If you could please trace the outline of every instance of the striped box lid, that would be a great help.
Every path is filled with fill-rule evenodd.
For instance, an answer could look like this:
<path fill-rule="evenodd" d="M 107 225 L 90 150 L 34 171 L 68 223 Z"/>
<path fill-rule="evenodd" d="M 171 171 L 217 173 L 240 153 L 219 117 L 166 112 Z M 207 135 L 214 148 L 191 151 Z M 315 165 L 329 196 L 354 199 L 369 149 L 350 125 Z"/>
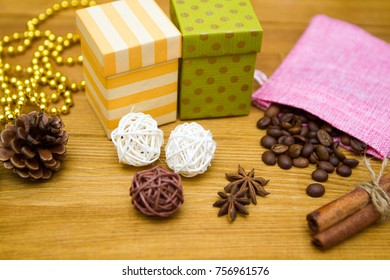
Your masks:
<path fill-rule="evenodd" d="M 82 43 L 86 44 L 83 48 L 88 48 L 102 70 L 102 75 L 107 77 L 113 75 L 157 64 L 181 57 L 181 34 L 157 4 L 152 0 L 121 0 L 109 3 L 83 9 L 76 11 L 76 19 L 78 31 L 80 35 Z"/>

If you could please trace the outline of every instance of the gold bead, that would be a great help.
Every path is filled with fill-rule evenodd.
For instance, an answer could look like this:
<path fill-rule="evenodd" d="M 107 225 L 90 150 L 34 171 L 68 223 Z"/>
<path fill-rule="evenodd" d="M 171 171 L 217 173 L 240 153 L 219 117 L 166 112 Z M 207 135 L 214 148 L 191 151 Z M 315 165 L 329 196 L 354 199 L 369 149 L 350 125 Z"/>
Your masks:
<path fill-rule="evenodd" d="M 37 58 L 33 58 L 31 62 L 34 66 L 38 66 L 39 60 Z"/>
<path fill-rule="evenodd" d="M 17 52 L 20 53 L 24 53 L 25 51 L 25 47 L 21 45 L 17 46 Z"/>
<path fill-rule="evenodd" d="M 50 98 L 51 102 L 56 103 L 59 101 L 59 95 L 58 94 L 54 92 L 54 93 L 51 94 Z"/>
<path fill-rule="evenodd" d="M 55 51 L 52 51 L 51 56 L 55 58 L 58 57 L 59 53 L 57 50 L 53 50 Z"/>
<path fill-rule="evenodd" d="M 31 45 L 31 40 L 29 39 L 24 39 L 23 44 L 27 47 Z"/>
<path fill-rule="evenodd" d="M 35 30 L 34 32 L 34 36 L 37 37 L 41 37 L 41 35 L 42 35 L 40 30 Z"/>
<path fill-rule="evenodd" d="M 8 96 L 7 98 L 6 96 L 6 100 L 9 105 L 12 101 L 12 97 Z"/>
<path fill-rule="evenodd" d="M 65 93 L 63 94 L 66 99 L 68 98 L 72 98 L 72 96 L 71 92 L 67 90 L 68 91 L 63 92 Z"/>
<path fill-rule="evenodd" d="M 61 113 L 65 115 L 69 113 L 69 106 L 65 105 L 62 105 L 60 109 Z"/>
<path fill-rule="evenodd" d="M 51 41 L 55 41 L 56 39 L 56 38 L 55 34 L 50 34 L 48 37 L 49 40 Z"/>
<path fill-rule="evenodd" d="M 73 39 L 73 33 L 70 33 L 70 32 L 66 34 L 66 39 L 71 40 Z"/>
<path fill-rule="evenodd" d="M 16 102 L 18 99 L 18 95 L 16 94 L 13 94 L 12 97 L 11 95 L 12 101 L 16 103 Z"/>
<path fill-rule="evenodd" d="M 74 106 L 73 100 L 71 98 L 67 98 L 66 100 L 65 98 L 65 105 L 69 105 L 67 106 L 72 107 Z"/>
<path fill-rule="evenodd" d="M 89 2 L 89 6 L 93 7 L 91 6 L 96 6 L 97 5 L 96 1 L 91 1 Z"/>
<path fill-rule="evenodd" d="M 15 117 L 14 116 L 12 113 L 8 113 L 6 116 L 7 121 L 9 121 L 9 122 L 14 120 Z"/>
<path fill-rule="evenodd" d="M 51 70 L 47 70 L 45 74 L 47 76 L 45 77 L 51 78 L 53 75 L 53 71 Z"/>
<path fill-rule="evenodd" d="M 77 83 L 73 82 L 72 84 L 71 82 L 70 88 L 73 92 L 77 92 L 79 88 L 78 87 Z"/>
<path fill-rule="evenodd" d="M 69 2 L 67 1 L 62 1 L 61 3 L 61 7 L 65 9 L 69 7 Z"/>
<path fill-rule="evenodd" d="M 57 3 L 52 6 L 53 11 L 57 12 L 58 11 L 60 10 L 60 5 Z"/>
<path fill-rule="evenodd" d="M 84 80 L 83 79 L 80 83 L 80 90 L 82 91 L 86 90 L 85 89 L 86 84 Z"/>
<path fill-rule="evenodd" d="M 49 62 L 49 57 L 45 56 L 41 58 L 41 62 L 44 64 Z"/>
<path fill-rule="evenodd" d="M 81 6 L 88 6 L 89 2 L 88 0 L 81 0 L 80 2 Z"/>
<path fill-rule="evenodd" d="M 67 80 L 66 76 L 61 76 L 58 80 L 60 81 L 58 82 L 65 83 L 67 82 Z"/>
<path fill-rule="evenodd" d="M 49 62 L 45 64 L 44 66 L 45 70 L 46 68 L 47 70 L 52 68 L 52 64 Z"/>
<path fill-rule="evenodd" d="M 66 88 L 65 85 L 61 84 L 57 85 L 57 90 L 60 92 L 64 92 Z"/>
<path fill-rule="evenodd" d="M 5 97 L 1 97 L 0 100 L 0 102 L 1 106 L 5 106 L 7 103 L 6 98 Z"/>
<path fill-rule="evenodd" d="M 59 115 L 58 109 L 56 107 L 52 107 L 50 110 L 50 114 L 51 116 L 55 116 Z"/>
<path fill-rule="evenodd" d="M 15 33 L 14 32 L 12 36 L 14 40 L 19 40 L 20 38 L 20 34 L 16 32 Z"/>
<path fill-rule="evenodd" d="M 35 98 L 34 96 L 30 98 L 30 102 L 34 104 L 36 104 L 37 98 L 36 100 L 36 96 Z"/>
<path fill-rule="evenodd" d="M 40 106 L 39 104 L 39 107 L 41 111 L 45 111 L 46 109 L 46 105 L 45 104 L 41 104 Z"/>
<path fill-rule="evenodd" d="M 71 46 L 71 41 L 67 39 L 65 40 L 64 40 L 62 44 L 63 46 L 63 47 L 67 48 Z"/>
<path fill-rule="evenodd" d="M 15 50 L 13 46 L 9 46 L 7 49 L 8 54 L 10 55 L 14 55 L 15 54 Z"/>
<path fill-rule="evenodd" d="M 57 52 L 62 52 L 63 51 L 63 47 L 61 45 L 57 45 L 55 48 L 55 50 L 59 51 Z"/>
<path fill-rule="evenodd" d="M 44 75 L 43 78 L 42 76 L 40 80 L 42 85 L 46 85 L 48 81 L 46 77 Z"/>
<path fill-rule="evenodd" d="M 53 9 L 52 8 L 48 8 L 47 10 L 46 8 L 46 15 L 49 16 L 53 15 Z"/>
<path fill-rule="evenodd" d="M 14 69 L 15 72 L 17 73 L 21 73 L 23 71 L 23 67 L 20 65 L 16 65 Z"/>
<path fill-rule="evenodd" d="M 71 66 L 74 65 L 75 62 L 74 61 L 73 57 L 67 57 L 66 60 L 67 65 Z"/>
<path fill-rule="evenodd" d="M 47 57 L 49 56 L 50 52 L 49 50 L 45 49 L 42 51 L 42 56 Z"/>
<path fill-rule="evenodd" d="M 11 41 L 9 36 L 4 36 L 2 40 L 3 43 L 6 44 L 10 43 L 10 41 Z"/>
<path fill-rule="evenodd" d="M 55 58 L 56 63 L 59 65 L 63 65 L 64 62 L 62 57 L 59 56 Z"/>
<path fill-rule="evenodd" d="M 21 112 L 20 111 L 20 110 L 16 108 L 14 111 L 14 115 L 15 117 L 19 117 Z"/>
<path fill-rule="evenodd" d="M 16 85 L 17 81 L 18 81 L 16 77 L 12 77 L 10 81 L 11 84 Z"/>
<path fill-rule="evenodd" d="M 48 15 L 42 13 L 38 15 L 38 19 L 41 21 L 42 21 L 46 20 L 47 16 Z"/>
<path fill-rule="evenodd" d="M 79 55 L 77 59 L 77 63 L 79 64 L 83 64 L 83 56 L 81 55 Z"/>
<path fill-rule="evenodd" d="M 58 36 L 56 40 L 58 43 L 62 43 L 64 40 L 65 39 L 61 36 Z"/>
<path fill-rule="evenodd" d="M 11 70 L 11 65 L 9 63 L 5 63 L 3 66 L 4 73 L 5 72 L 9 72 L 7 71 Z"/>
<path fill-rule="evenodd" d="M 53 79 L 52 78 L 49 82 L 49 85 L 51 89 L 52 89 L 56 88 L 57 84 L 55 80 Z"/>
<path fill-rule="evenodd" d="M 6 119 L 4 115 L 2 114 L 0 114 L 0 123 L 3 124 L 6 122 Z"/>

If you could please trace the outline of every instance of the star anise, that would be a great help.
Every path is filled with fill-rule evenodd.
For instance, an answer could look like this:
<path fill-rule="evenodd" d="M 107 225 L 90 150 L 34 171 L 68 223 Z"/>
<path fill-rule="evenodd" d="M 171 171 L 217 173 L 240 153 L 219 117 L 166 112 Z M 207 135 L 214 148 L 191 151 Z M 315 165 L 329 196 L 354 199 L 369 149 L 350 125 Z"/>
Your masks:
<path fill-rule="evenodd" d="M 215 207 L 220 207 L 220 212 L 219 210 L 218 216 L 228 215 L 229 222 L 233 222 L 236 218 L 237 214 L 237 212 L 244 215 L 248 215 L 249 214 L 247 210 L 244 205 L 246 205 L 250 204 L 250 200 L 246 197 L 246 190 L 239 190 L 239 191 L 229 194 L 227 194 L 223 192 L 218 192 L 218 196 L 219 195 L 221 199 L 217 201 L 212 205 Z"/>
<path fill-rule="evenodd" d="M 238 164 L 238 174 L 232 173 L 225 173 L 227 180 L 231 182 L 224 188 L 226 192 L 230 193 L 234 193 L 238 190 L 245 190 L 249 199 L 250 199 L 253 204 L 257 204 L 256 195 L 265 196 L 269 194 L 263 187 L 270 181 L 260 177 L 254 177 L 255 170 L 253 169 L 248 173 Z"/>

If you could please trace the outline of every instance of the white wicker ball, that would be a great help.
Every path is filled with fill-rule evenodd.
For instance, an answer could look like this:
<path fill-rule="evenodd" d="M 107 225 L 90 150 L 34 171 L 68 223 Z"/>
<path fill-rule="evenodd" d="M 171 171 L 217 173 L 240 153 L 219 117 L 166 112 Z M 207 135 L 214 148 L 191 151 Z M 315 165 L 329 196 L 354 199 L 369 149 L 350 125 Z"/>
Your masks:
<path fill-rule="evenodd" d="M 111 136 L 112 141 L 116 147 L 119 160 L 119 162 L 134 166 L 145 166 L 154 162 L 160 157 L 161 147 L 164 141 L 162 130 L 159 129 L 157 123 L 150 115 L 142 113 L 134 113 L 132 112 L 122 117 L 116 129 L 112 131 Z"/>
<path fill-rule="evenodd" d="M 206 130 L 200 125 L 194 122 L 190 123 L 185 123 L 178 126 L 172 131 L 165 149 L 167 166 L 172 169 L 174 172 L 186 177 L 192 177 L 204 173 L 211 164 L 216 148 L 216 143 L 213 139 L 210 131 Z"/>

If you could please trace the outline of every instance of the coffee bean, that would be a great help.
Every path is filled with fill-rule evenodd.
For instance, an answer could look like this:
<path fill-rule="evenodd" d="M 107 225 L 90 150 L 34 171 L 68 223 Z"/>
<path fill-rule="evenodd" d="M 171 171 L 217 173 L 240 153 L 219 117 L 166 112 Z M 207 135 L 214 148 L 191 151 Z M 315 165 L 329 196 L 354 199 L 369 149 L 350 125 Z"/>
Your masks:
<path fill-rule="evenodd" d="M 332 154 L 329 159 L 329 161 L 332 165 L 336 167 L 338 166 L 340 161 L 339 160 L 334 154 Z"/>
<path fill-rule="evenodd" d="M 360 153 L 366 150 L 367 146 L 366 144 L 359 140 L 355 138 L 353 138 L 351 139 L 351 143 L 350 147 L 351 146 L 354 151 L 355 149 L 355 151 Z"/>
<path fill-rule="evenodd" d="M 301 156 L 296 158 L 295 158 L 292 160 L 293 166 L 300 168 L 306 168 L 309 164 L 309 160 L 306 158 Z"/>
<path fill-rule="evenodd" d="M 275 138 L 277 138 L 281 136 L 282 136 L 282 130 L 278 128 L 268 128 L 266 132 L 266 134 Z"/>
<path fill-rule="evenodd" d="M 345 158 L 346 160 L 346 157 L 342 151 L 340 149 L 336 148 L 335 150 L 334 148 L 334 152 L 333 150 L 335 156 L 342 162 Z"/>
<path fill-rule="evenodd" d="M 352 168 L 356 167 L 359 163 L 359 161 L 355 159 L 344 159 L 343 163 L 348 166 Z"/>
<path fill-rule="evenodd" d="M 285 154 L 283 154 L 278 156 L 277 162 L 280 168 L 285 169 L 290 169 L 292 166 L 292 162 L 291 158 L 287 155 Z"/>
<path fill-rule="evenodd" d="M 320 129 L 319 128 L 318 124 L 313 121 L 309 121 L 308 124 L 309 130 L 316 132 Z"/>
<path fill-rule="evenodd" d="M 295 135 L 291 136 L 293 137 L 296 143 L 303 144 L 307 143 L 307 138 L 305 136 L 301 135 Z"/>
<path fill-rule="evenodd" d="M 282 143 L 288 146 L 293 145 L 291 144 L 295 144 L 295 141 L 293 137 L 291 136 L 285 136 L 285 138 Z"/>
<path fill-rule="evenodd" d="M 330 162 L 324 161 L 320 161 L 319 163 L 318 161 L 317 167 L 324 170 L 329 173 L 332 173 L 333 172 L 335 168 Z"/>
<path fill-rule="evenodd" d="M 317 137 L 320 143 L 325 146 L 328 147 L 333 143 L 333 139 L 326 130 L 322 129 L 319 129 L 317 132 Z"/>
<path fill-rule="evenodd" d="M 301 152 L 302 148 L 302 145 L 297 144 L 293 144 L 291 145 L 290 145 L 288 150 L 288 154 L 291 158 L 295 158 L 299 156 Z"/>
<path fill-rule="evenodd" d="M 277 115 L 280 111 L 280 106 L 274 105 L 274 104 L 270 106 L 266 109 L 265 114 L 267 116 L 272 118 L 273 116 Z"/>
<path fill-rule="evenodd" d="M 263 147 L 270 149 L 271 147 L 277 143 L 277 141 L 274 137 L 267 135 L 266 135 L 261 138 L 260 143 Z"/>
<path fill-rule="evenodd" d="M 301 133 L 301 127 L 299 126 L 295 126 L 293 127 L 289 129 L 288 128 L 288 132 L 292 134 L 293 135 L 297 135 Z"/>
<path fill-rule="evenodd" d="M 325 170 L 321 169 L 316 169 L 316 170 L 312 172 L 312 179 L 318 182 L 324 182 L 328 180 L 328 174 Z"/>
<path fill-rule="evenodd" d="M 277 143 L 280 144 L 286 144 L 284 142 L 287 136 L 283 135 L 281 136 L 277 139 Z"/>
<path fill-rule="evenodd" d="M 286 113 L 284 114 L 280 117 L 280 120 L 283 122 L 289 122 L 294 118 L 294 114 L 292 113 Z"/>
<path fill-rule="evenodd" d="M 279 127 L 280 125 L 280 121 L 278 116 L 276 115 L 274 115 L 271 119 L 271 121 L 272 125 L 277 126 Z"/>
<path fill-rule="evenodd" d="M 290 122 L 282 121 L 281 123 L 281 127 L 284 129 L 289 129 L 293 127 L 293 126 Z"/>
<path fill-rule="evenodd" d="M 289 147 L 285 145 L 281 144 L 276 144 L 271 147 L 272 153 L 273 151 L 276 155 L 280 155 L 288 151 Z"/>
<path fill-rule="evenodd" d="M 341 176 L 344 177 L 349 177 L 352 173 L 352 171 L 350 167 L 344 164 L 339 165 L 336 169 L 336 173 Z"/>
<path fill-rule="evenodd" d="M 257 121 L 256 127 L 260 129 L 264 129 L 268 128 L 268 127 L 271 123 L 271 118 L 266 116 L 265 116 L 261 118 Z"/>
<path fill-rule="evenodd" d="M 341 141 L 344 145 L 349 146 L 351 145 L 351 137 L 349 135 L 345 134 L 343 134 L 340 138 Z"/>
<path fill-rule="evenodd" d="M 308 186 L 306 189 L 306 193 L 311 197 L 322 197 L 325 192 L 325 187 L 321 184 L 317 183 L 313 183 L 309 185 Z"/>
<path fill-rule="evenodd" d="M 314 150 L 314 145 L 310 143 L 305 143 L 307 144 L 304 144 L 302 148 L 301 155 L 304 157 L 309 157 L 310 155 Z"/>
<path fill-rule="evenodd" d="M 272 166 L 276 164 L 277 160 L 277 159 L 274 153 L 270 151 L 267 151 L 262 154 L 262 161 L 267 165 L 268 165 Z"/>
<path fill-rule="evenodd" d="M 300 135 L 305 136 L 307 136 L 309 134 L 309 130 L 307 126 L 303 126 L 301 130 L 301 131 Z"/>
<path fill-rule="evenodd" d="M 319 159 L 320 160 L 324 161 L 328 161 L 330 156 L 325 146 L 323 145 L 318 145 L 315 149 L 315 151 Z"/>
<path fill-rule="evenodd" d="M 310 163 L 315 164 L 319 161 L 319 159 L 316 153 L 314 152 L 312 152 L 309 157 L 309 159 L 308 157 Z"/>

